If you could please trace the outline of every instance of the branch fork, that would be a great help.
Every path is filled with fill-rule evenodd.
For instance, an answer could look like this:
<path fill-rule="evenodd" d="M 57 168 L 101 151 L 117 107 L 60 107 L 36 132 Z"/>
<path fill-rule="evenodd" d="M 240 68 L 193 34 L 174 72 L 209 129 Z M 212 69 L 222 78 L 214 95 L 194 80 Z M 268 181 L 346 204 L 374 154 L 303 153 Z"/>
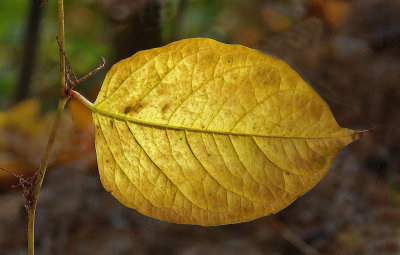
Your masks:
<path fill-rule="evenodd" d="M 77 77 L 63 49 L 62 45 L 61 45 L 58 37 L 56 37 L 58 45 L 59 45 L 59 49 L 64 58 L 65 61 L 67 65 L 65 67 L 65 78 L 66 82 L 65 87 L 66 90 L 65 93 L 67 96 L 71 96 L 73 88 L 80 83 L 88 79 L 88 78 L 104 68 L 105 64 L 105 59 L 101 56 L 100 55 L 101 64 L 95 69 L 91 71 L 86 75 L 79 79 Z"/>
<path fill-rule="evenodd" d="M 17 174 L 13 172 L 6 169 L 0 167 L 0 170 L 12 175 L 18 180 L 17 184 L 10 186 L 15 189 L 21 188 L 23 192 L 23 196 L 24 196 L 26 201 L 25 206 L 26 210 L 27 209 L 33 204 L 33 195 L 34 185 L 37 175 L 37 171 L 31 176 L 26 178 L 21 174 Z"/>

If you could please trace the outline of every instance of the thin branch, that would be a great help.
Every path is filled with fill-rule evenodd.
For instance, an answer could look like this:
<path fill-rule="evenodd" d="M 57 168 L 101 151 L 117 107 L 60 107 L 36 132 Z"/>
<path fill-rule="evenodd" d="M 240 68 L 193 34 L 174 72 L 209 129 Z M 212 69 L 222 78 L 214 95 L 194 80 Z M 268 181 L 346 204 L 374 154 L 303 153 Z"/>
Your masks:
<path fill-rule="evenodd" d="M 14 176 L 14 177 L 18 179 L 22 177 L 22 176 L 15 173 L 4 168 L 0 167 L 0 170 L 5 172 L 9 174 Z"/>
<path fill-rule="evenodd" d="M 65 60 L 64 55 L 65 49 L 64 42 L 65 44 L 64 19 L 64 5 L 63 0 L 58 0 L 58 13 L 59 33 L 59 43 L 58 41 L 60 51 L 59 56 L 59 62 L 60 60 L 59 67 L 59 77 L 60 93 L 60 97 L 63 98 L 66 96 L 66 92 L 65 71 Z"/>
<path fill-rule="evenodd" d="M 88 74 L 83 77 L 79 79 L 75 85 L 76 85 L 86 80 L 91 76 L 98 72 L 99 71 L 104 68 L 105 64 L 105 60 L 101 55 L 100 59 L 102 63 L 101 64 L 101 65 L 92 71 L 91 70 Z"/>
<path fill-rule="evenodd" d="M 38 198 L 41 188 L 46 171 L 48 163 L 52 150 L 57 132 L 60 125 L 62 113 L 66 103 L 69 97 L 60 98 L 58 107 L 53 125 L 49 139 L 46 147 L 45 152 L 43 157 L 33 185 L 33 190 L 29 198 L 30 201 L 33 201 L 27 206 L 28 214 L 28 255 L 34 255 L 34 228 L 35 214 Z"/>
<path fill-rule="evenodd" d="M 66 79 L 68 83 L 67 85 L 66 92 L 70 97 L 72 92 L 72 91 L 76 85 L 88 79 L 88 78 L 96 73 L 105 67 L 105 60 L 101 55 L 100 57 L 101 63 L 97 68 L 90 72 L 82 78 L 78 79 L 71 65 L 69 60 L 66 55 L 64 49 L 63 51 L 58 37 L 56 37 L 58 45 L 67 65 L 65 67 Z M 72 76 L 72 80 L 71 78 L 70 76 Z"/>
<path fill-rule="evenodd" d="M 56 38 L 60 51 L 62 54 L 64 58 L 67 65 L 65 68 L 66 74 L 68 79 L 69 85 L 70 87 L 72 84 L 76 84 L 78 81 L 77 77 L 74 71 L 73 70 L 71 65 L 69 61 L 61 44 L 60 43 L 58 36 Z M 71 73 L 74 80 L 69 79 Z"/>
<path fill-rule="evenodd" d="M 60 97 L 58 106 L 55 118 L 51 132 L 37 175 L 34 182 L 32 194 L 31 192 L 30 196 L 32 199 L 32 203 L 27 207 L 28 215 L 28 255 L 34 255 L 34 230 L 35 214 L 38 198 L 41 188 L 46 171 L 49 159 L 51 154 L 55 139 L 61 120 L 62 113 L 66 103 L 70 96 L 66 94 L 65 71 L 65 62 L 63 53 L 64 49 L 64 11 L 63 0 L 58 0 L 58 19 L 59 25 L 60 47 L 60 66 L 59 70 L 60 88 Z"/>
<path fill-rule="evenodd" d="M 28 209 L 28 207 L 32 205 L 32 195 L 34 184 L 37 174 L 37 172 L 31 176 L 26 178 L 24 178 L 22 174 L 17 174 L 4 168 L 0 167 L 0 170 L 14 176 L 18 181 L 19 182 L 15 185 L 10 186 L 13 188 L 22 188 L 24 197 L 25 197 L 26 201 L 25 208 Z"/>
<path fill-rule="evenodd" d="M 27 179 L 32 183 L 26 194 L 28 203 L 27 202 L 28 220 L 28 255 L 34 255 L 34 231 L 35 213 L 39 195 L 48 164 L 49 159 L 51 154 L 55 139 L 61 121 L 61 117 L 66 104 L 66 103 L 72 94 L 72 90 L 76 85 L 85 80 L 103 68 L 104 68 L 105 62 L 104 58 L 100 57 L 102 64 L 97 68 L 78 80 L 65 53 L 64 46 L 65 39 L 64 38 L 64 13 L 63 0 L 58 0 L 59 37 L 57 37 L 57 42 L 59 46 L 59 59 L 60 63 L 59 70 L 59 77 L 60 95 L 59 102 L 52 128 L 46 148 L 38 171 L 31 179 Z M 28 185 L 24 182 L 19 182 L 23 185 Z M 47 4 L 47 0 L 42 4 Z"/>

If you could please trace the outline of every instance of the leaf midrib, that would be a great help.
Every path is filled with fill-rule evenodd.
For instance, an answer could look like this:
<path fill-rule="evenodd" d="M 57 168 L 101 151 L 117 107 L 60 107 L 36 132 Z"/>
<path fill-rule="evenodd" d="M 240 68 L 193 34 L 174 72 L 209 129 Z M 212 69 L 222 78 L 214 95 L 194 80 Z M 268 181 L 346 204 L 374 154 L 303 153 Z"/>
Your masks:
<path fill-rule="evenodd" d="M 107 117 L 113 118 L 124 121 L 128 121 L 133 123 L 151 127 L 166 129 L 172 129 L 176 130 L 197 132 L 206 133 L 225 135 L 237 136 L 260 137 L 268 138 L 287 139 L 333 139 L 338 138 L 349 137 L 350 135 L 333 136 L 323 137 L 300 137 L 278 136 L 264 135 L 256 134 L 252 134 L 233 132 L 226 131 L 206 130 L 201 129 L 197 128 L 180 126 L 173 125 L 154 122 L 144 120 L 135 118 L 131 116 L 129 116 L 107 111 L 93 107 L 92 110 L 94 115 L 97 113 Z"/>

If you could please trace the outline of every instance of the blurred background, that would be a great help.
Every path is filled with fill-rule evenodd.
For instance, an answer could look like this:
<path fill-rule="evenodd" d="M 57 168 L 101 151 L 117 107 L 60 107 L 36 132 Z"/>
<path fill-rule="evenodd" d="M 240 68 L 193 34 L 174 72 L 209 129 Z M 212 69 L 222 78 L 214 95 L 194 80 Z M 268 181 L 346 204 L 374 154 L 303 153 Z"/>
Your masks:
<path fill-rule="evenodd" d="M 337 157 L 325 178 L 314 188 L 280 213 L 242 224 L 214 227 L 187 226 L 165 223 L 142 215 L 120 204 L 102 188 L 98 175 L 92 130 L 75 127 L 68 113 L 64 115 L 38 205 L 36 226 L 37 254 L 172 254 L 181 255 L 220 254 L 230 255 L 287 254 L 400 254 L 400 8 L 400 0 L 153 0 L 65 0 L 66 52 L 79 78 L 100 64 L 99 57 L 104 56 L 107 62 L 106 68 L 83 83 L 76 89 L 94 102 L 106 72 L 112 64 L 141 50 L 164 45 L 172 41 L 189 37 L 209 37 L 223 42 L 243 44 L 285 60 L 327 101 L 341 126 L 360 130 L 378 127 L 377 131 L 346 147 Z M 58 98 L 58 48 L 55 38 L 58 32 L 56 0 L 50 0 L 48 6 L 38 10 L 41 0 L 1 0 L 0 5 L 0 167 L 29 176 L 37 169 L 47 141 Z M 0 254 L 26 254 L 26 215 L 21 191 L 10 188 L 17 181 L 12 176 L 0 171 Z"/>

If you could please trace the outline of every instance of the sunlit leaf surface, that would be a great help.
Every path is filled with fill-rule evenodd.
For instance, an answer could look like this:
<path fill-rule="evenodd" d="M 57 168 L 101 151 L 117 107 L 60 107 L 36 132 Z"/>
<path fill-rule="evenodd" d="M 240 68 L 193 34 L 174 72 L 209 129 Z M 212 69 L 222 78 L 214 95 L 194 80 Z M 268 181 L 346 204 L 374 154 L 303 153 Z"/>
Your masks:
<path fill-rule="evenodd" d="M 332 161 L 341 149 L 358 137 L 356 131 L 339 127 L 328 106 L 306 82 L 284 62 L 243 46 L 223 44 L 210 39 L 197 38 L 179 41 L 160 48 L 140 52 L 114 65 L 107 75 L 94 106 L 93 115 L 98 162 L 101 180 L 105 188 L 122 203 L 146 215 L 171 222 L 207 225 L 215 225 L 241 222 L 278 212 L 314 186 L 326 173 Z"/>

